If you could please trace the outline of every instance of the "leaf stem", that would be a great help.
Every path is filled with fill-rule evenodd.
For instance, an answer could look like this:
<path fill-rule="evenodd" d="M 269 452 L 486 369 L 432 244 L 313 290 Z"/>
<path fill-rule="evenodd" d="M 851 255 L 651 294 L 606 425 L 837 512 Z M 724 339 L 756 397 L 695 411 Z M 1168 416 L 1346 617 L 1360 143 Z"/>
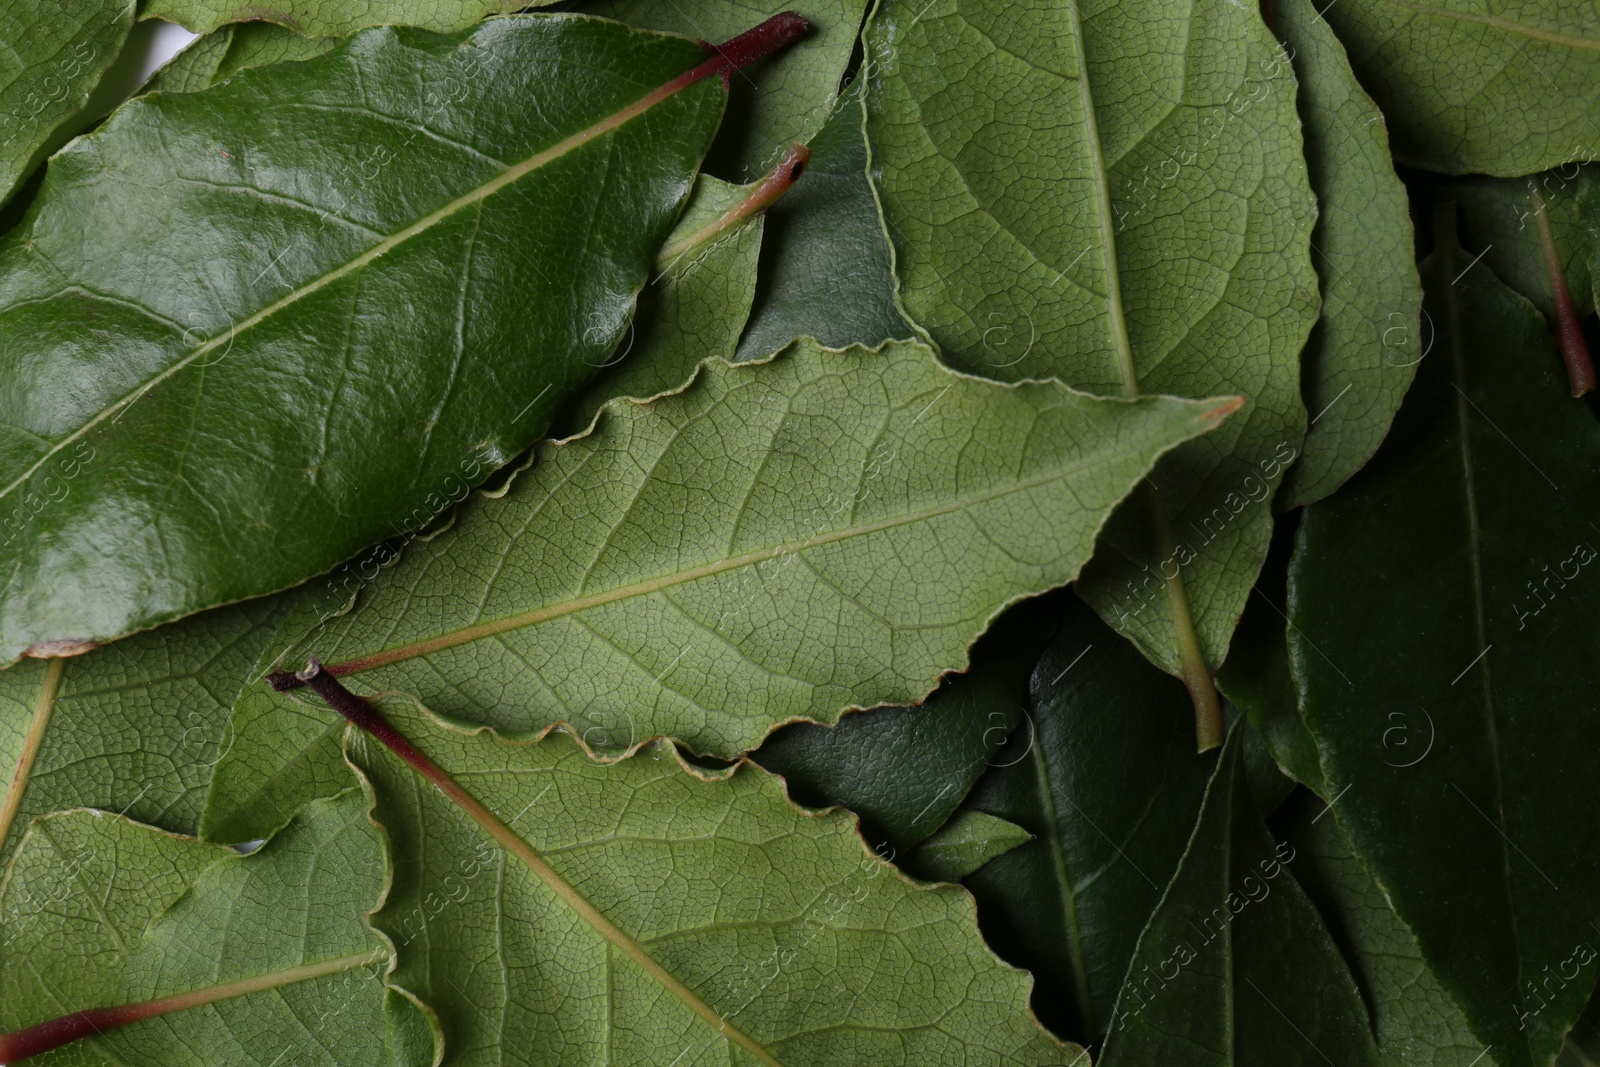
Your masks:
<path fill-rule="evenodd" d="M 746 197 L 707 226 L 663 248 L 657 259 L 657 268 L 664 268 L 684 253 L 709 241 L 768 207 L 786 193 L 802 176 L 811 158 L 811 150 L 807 146 L 796 143 L 789 150 L 782 161 L 757 183 Z"/>
<path fill-rule="evenodd" d="M 1165 585 L 1173 618 L 1180 663 L 1180 678 L 1189 692 L 1194 707 L 1197 751 L 1203 753 L 1222 745 L 1225 735 L 1220 699 L 1194 625 L 1181 568 L 1176 562 L 1176 544 L 1164 502 L 1158 489 L 1147 479 L 1145 484 L 1157 537 L 1158 550 L 1163 564 L 1161 576 Z M 1169 560 L 1174 562 L 1174 573 L 1169 577 L 1164 572 L 1164 563 Z"/>
<path fill-rule="evenodd" d="M 244 995 L 329 975 L 388 960 L 388 949 L 378 948 L 365 953 L 355 954 L 161 998 L 115 1007 L 83 1010 L 0 1036 L 0 1065 L 11 1065 L 78 1040 L 132 1023 Z"/>
<path fill-rule="evenodd" d="M 637 941 L 618 928 L 522 838 L 403 735 L 371 703 L 351 692 L 313 657 L 306 670 L 293 675 L 277 670 L 267 677 L 270 685 L 280 693 L 296 687 L 296 683 L 306 685 L 350 722 L 375 738 L 476 821 L 493 839 L 520 860 L 585 921 L 723 1035 L 744 1048 L 766 1067 L 783 1067 L 768 1050 L 736 1027 L 652 958 Z"/>
<path fill-rule="evenodd" d="M 19 760 L 0 807 L 0 847 L 8 840 L 52 714 L 56 696 L 63 676 L 66 660 L 58 657 L 49 661 Z"/>
<path fill-rule="evenodd" d="M 1554 240 L 1546 205 L 1535 180 L 1529 178 L 1530 195 L 1542 252 L 1548 272 L 1557 321 L 1557 333 L 1561 351 L 1568 373 L 1572 397 L 1581 397 L 1596 387 L 1596 373 L 1566 281 L 1564 266 Z"/>

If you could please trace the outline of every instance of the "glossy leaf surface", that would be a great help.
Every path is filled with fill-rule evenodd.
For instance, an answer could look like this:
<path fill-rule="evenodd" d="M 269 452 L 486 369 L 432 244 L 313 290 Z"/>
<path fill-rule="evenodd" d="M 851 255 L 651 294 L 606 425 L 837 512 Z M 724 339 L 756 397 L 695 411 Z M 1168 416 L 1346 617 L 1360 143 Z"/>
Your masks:
<path fill-rule="evenodd" d="M 1225 430 L 1174 454 L 1157 472 L 1175 544 L 1164 546 L 1146 500 L 1123 509 L 1079 587 L 1086 600 L 1160 666 L 1175 674 L 1189 618 L 1176 619 L 1157 573 L 1181 572 L 1200 649 L 1211 668 L 1220 663 L 1270 537 L 1270 497 L 1305 433 L 1298 353 L 1317 314 L 1317 284 L 1308 245 L 1314 212 L 1296 119 L 1294 72 L 1252 5 L 1218 0 L 1170 0 L 1137 9 L 1113 0 L 997 6 L 953 0 L 884 0 L 874 13 L 867 43 L 868 119 L 873 171 L 896 253 L 901 303 L 954 367 L 1007 380 L 1051 376 L 1096 393 L 1241 394 L 1250 402 Z"/>
<path fill-rule="evenodd" d="M 1303 716 L 1317 744 L 1327 792 L 1357 854 L 1392 901 L 1442 981 L 1499 1063 L 1525 1065 L 1549 1062 L 1593 986 L 1597 964 L 1572 964 L 1580 945 L 1594 944 L 1600 848 L 1593 819 L 1594 753 L 1600 752 L 1594 686 L 1574 666 L 1594 650 L 1600 534 L 1593 526 L 1600 430 L 1586 407 L 1571 401 L 1553 344 L 1536 312 L 1443 234 L 1424 273 L 1439 340 L 1378 459 L 1344 492 L 1305 511 L 1290 575 L 1289 646 Z M 1350 582 L 1355 565 L 1370 578 Z"/>
<path fill-rule="evenodd" d="M 1298 882 L 1317 906 L 1356 977 L 1370 1008 L 1382 1064 L 1424 1067 L 1463 1067 L 1498 1062 L 1472 1037 L 1465 1020 L 1423 958 L 1415 938 L 1393 910 L 1380 887 L 1364 869 L 1325 803 L 1315 798 L 1296 813 L 1286 835 L 1298 855 L 1292 869 Z"/>
<path fill-rule="evenodd" d="M 1197 1067 L 1239 1067 L 1269 1063 L 1277 1067 L 1303 1067 L 1331 1062 L 1354 1067 L 1377 1062 L 1365 1009 L 1350 973 L 1316 911 L 1289 872 L 1297 853 L 1292 845 L 1274 841 L 1254 808 L 1243 767 L 1241 737 L 1237 729 L 1216 767 L 1183 861 L 1142 935 L 1118 1001 L 1116 1017 L 1099 1062 L 1104 1067 L 1143 1067 L 1148 1064 L 1180 1063 Z"/>
<path fill-rule="evenodd" d="M 250 70 L 205 93 L 145 95 L 57 157 L 28 214 L 0 245 L 0 509 L 24 523 L 0 548 L 0 663 L 41 642 L 103 640 L 193 611 L 286 587 L 433 516 L 418 504 L 448 481 L 477 481 L 538 436 L 558 400 L 586 380 L 611 351 L 720 116 L 723 94 L 713 76 L 627 118 L 653 90 L 703 61 L 699 46 L 586 18 L 534 16 L 492 21 L 464 37 L 374 29 L 315 61 Z"/>
<path fill-rule="evenodd" d="M 1025 718 L 968 799 L 966 807 L 1014 822 L 1037 839 L 994 860 L 966 881 L 979 900 L 986 935 L 1008 958 L 1041 976 L 1034 1009 L 1056 1030 L 1095 1041 L 1103 1035 L 1136 942 L 1180 860 L 1214 759 L 1196 755 L 1188 700 L 1182 685 L 1155 668 L 1074 598 L 1063 596 L 1061 629 L 1031 672 L 1031 697 Z"/>

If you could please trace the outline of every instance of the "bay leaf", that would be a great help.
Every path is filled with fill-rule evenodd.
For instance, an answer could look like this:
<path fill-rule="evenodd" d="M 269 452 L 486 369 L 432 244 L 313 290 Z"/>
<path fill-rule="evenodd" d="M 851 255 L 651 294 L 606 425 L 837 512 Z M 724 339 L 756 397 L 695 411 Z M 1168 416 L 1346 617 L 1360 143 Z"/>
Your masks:
<path fill-rule="evenodd" d="M 719 77 L 658 99 L 650 92 L 703 60 L 698 46 L 589 18 L 529 16 L 492 21 L 454 38 L 390 28 L 365 32 L 317 60 L 250 70 L 206 92 L 141 96 L 56 157 L 27 215 L 0 246 L 0 510 L 6 536 L 0 547 L 0 658 L 68 652 L 207 607 L 288 587 L 432 516 L 417 505 L 446 482 L 479 480 L 537 438 L 557 404 L 605 362 L 721 114 Z M 574 50 L 589 57 L 580 77 L 567 73 Z M 607 179 L 626 166 L 627 183 Z"/>
<path fill-rule="evenodd" d="M 1460 248 L 1450 212 L 1441 212 L 1433 254 L 1422 269 L 1438 340 L 1377 459 L 1340 493 L 1305 510 L 1290 571 L 1288 642 L 1301 712 L 1320 754 L 1324 792 L 1355 851 L 1415 936 L 1428 962 L 1496 1063 L 1524 1066 L 1550 1062 L 1595 982 L 1600 845 L 1593 818 L 1593 754 L 1600 751 L 1589 670 L 1600 598 L 1592 571 L 1600 534 L 1593 526 L 1600 430 L 1586 407 L 1571 402 L 1555 347 L 1536 311 Z"/>

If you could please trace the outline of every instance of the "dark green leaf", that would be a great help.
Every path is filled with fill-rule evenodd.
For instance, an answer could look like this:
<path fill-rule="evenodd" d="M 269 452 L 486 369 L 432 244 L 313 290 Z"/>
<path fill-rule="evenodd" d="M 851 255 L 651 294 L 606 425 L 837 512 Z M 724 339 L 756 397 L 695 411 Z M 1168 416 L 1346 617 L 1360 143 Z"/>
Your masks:
<path fill-rule="evenodd" d="M 1600 905 L 1600 826 L 1593 817 L 1600 725 L 1591 668 L 1600 598 L 1594 502 L 1600 498 L 1600 428 L 1586 407 L 1570 400 L 1555 348 L 1535 310 L 1464 253 L 1447 233 L 1423 270 L 1438 341 L 1377 460 L 1339 495 L 1306 509 L 1291 570 L 1289 644 L 1303 715 L 1320 751 L 1325 791 L 1354 847 L 1497 1063 L 1526 1067 L 1549 1062 L 1595 981 L 1596 965 L 1574 963 L 1600 936 L 1591 924 Z"/>
<path fill-rule="evenodd" d="M 1058 593 L 1025 602 L 1007 611 L 973 647 L 969 671 L 950 677 L 921 705 L 876 709 L 842 717 L 836 725 L 793 724 L 773 734 L 753 756 L 758 763 L 784 777 L 792 799 L 812 807 L 843 806 L 861 817 L 863 835 L 879 852 L 891 858 L 904 857 L 918 843 L 947 822 L 1013 730 L 1023 721 L 1028 700 L 1028 679 L 1040 653 L 1053 634 L 1065 594 Z"/>
<path fill-rule="evenodd" d="M 1297 854 L 1291 871 L 1319 910 L 1352 969 L 1373 1020 L 1382 1064 L 1394 1067 L 1479 1067 L 1488 1063 L 1484 1047 L 1471 1036 L 1465 1020 L 1423 958 L 1414 936 L 1396 914 L 1382 891 L 1360 863 L 1327 805 L 1316 797 L 1295 811 L 1285 834 Z"/>
<path fill-rule="evenodd" d="M 738 359 L 762 358 L 797 337 L 810 336 L 828 346 L 875 345 L 885 340 L 911 338 L 912 331 L 896 307 L 890 254 L 883 221 L 867 176 L 860 79 L 840 99 L 826 125 L 811 143 L 813 157 L 805 179 L 767 213 L 756 305 L 738 349 Z"/>
<path fill-rule="evenodd" d="M 1014 822 L 1038 838 L 986 865 L 966 882 L 979 899 L 986 933 L 1007 958 L 1034 971 L 1041 978 L 1034 1009 L 1055 1030 L 1091 1041 L 1102 1035 L 1138 937 L 1182 855 L 1213 760 L 1195 754 L 1191 710 L 1183 686 L 1153 666 L 1074 598 L 1063 596 L 1061 629 L 1032 672 L 1030 711 L 967 801 L 967 807 Z"/>
<path fill-rule="evenodd" d="M 1351 1067 L 1377 1063 L 1366 1012 L 1350 973 L 1316 911 L 1288 871 L 1298 856 L 1291 844 L 1274 842 L 1254 808 L 1243 767 L 1241 735 L 1237 727 L 1218 762 L 1182 863 L 1140 938 L 1099 1065 L 1103 1067 L 1148 1067 L 1155 1064 L 1182 1064 L 1186 1067 L 1309 1067 L 1331 1063 Z"/>
<path fill-rule="evenodd" d="M 0 574 L 0 663 L 39 643 L 97 641 L 297 582 L 434 515 L 428 501 L 481 478 L 537 438 L 558 401 L 588 379 L 611 351 L 720 116 L 723 94 L 716 76 L 671 96 L 616 128 L 606 125 L 704 58 L 697 45 L 571 15 L 495 20 L 462 37 L 386 28 L 363 33 L 320 59 L 248 71 L 205 93 L 144 95 L 55 158 L 27 217 L 0 245 Z"/>

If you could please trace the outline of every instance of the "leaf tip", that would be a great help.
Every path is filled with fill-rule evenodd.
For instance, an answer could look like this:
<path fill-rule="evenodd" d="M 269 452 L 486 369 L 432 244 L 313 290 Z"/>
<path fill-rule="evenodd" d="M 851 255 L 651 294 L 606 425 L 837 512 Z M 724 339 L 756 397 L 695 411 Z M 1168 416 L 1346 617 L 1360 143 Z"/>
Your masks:
<path fill-rule="evenodd" d="M 1212 428 L 1245 406 L 1247 398 L 1240 396 L 1236 396 L 1224 400 L 1200 413 L 1199 420 L 1207 429 Z"/>

